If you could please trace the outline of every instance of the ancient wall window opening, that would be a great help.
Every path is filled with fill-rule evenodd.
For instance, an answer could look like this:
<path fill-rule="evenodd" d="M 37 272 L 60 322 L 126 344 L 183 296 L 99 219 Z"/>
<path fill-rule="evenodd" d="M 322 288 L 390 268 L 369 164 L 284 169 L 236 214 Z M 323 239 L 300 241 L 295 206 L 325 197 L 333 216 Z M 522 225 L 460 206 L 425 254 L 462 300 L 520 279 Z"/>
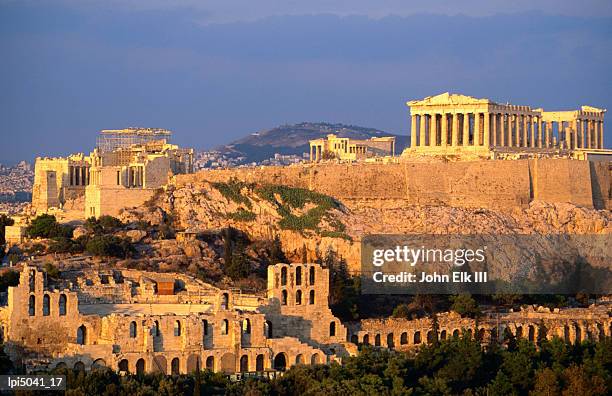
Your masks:
<path fill-rule="evenodd" d="M 246 317 L 243 321 L 242 328 L 244 334 L 250 334 L 251 332 L 251 324 L 249 319 L 247 318 Z"/>
<path fill-rule="evenodd" d="M 413 340 L 413 344 L 420 344 L 421 342 L 421 335 L 420 331 L 416 331 L 414 334 Z"/>
<path fill-rule="evenodd" d="M 310 290 L 309 295 L 309 305 L 314 305 L 315 303 L 315 292 L 314 290 Z"/>
<path fill-rule="evenodd" d="M 256 371 L 259 372 L 263 372 L 264 370 L 264 355 L 260 354 L 256 356 Z"/>
<path fill-rule="evenodd" d="M 141 358 L 137 360 L 136 365 L 136 374 L 139 375 L 144 375 L 145 373 L 145 360 Z"/>
<path fill-rule="evenodd" d="M 329 333 L 330 337 L 332 337 L 336 335 L 336 325 L 335 321 L 331 321 L 329 327 Z"/>
<path fill-rule="evenodd" d="M 35 297 L 34 295 L 30 295 L 29 300 L 29 307 L 28 312 L 29 316 L 35 316 Z"/>
<path fill-rule="evenodd" d="M 287 284 L 287 269 L 286 267 L 282 267 L 281 270 L 281 286 L 286 286 Z"/>
<path fill-rule="evenodd" d="M 208 327 L 208 321 L 206 320 L 202 320 L 202 324 L 203 332 L 204 339 L 205 339 L 209 332 Z"/>
<path fill-rule="evenodd" d="M 179 358 L 173 358 L 171 362 L 171 374 L 174 375 L 179 375 L 180 373 L 180 363 Z"/>
<path fill-rule="evenodd" d="M 129 364 L 127 359 L 123 359 L 119 362 L 118 366 L 118 370 L 124 372 L 128 373 L 129 371 Z"/>
<path fill-rule="evenodd" d="M 387 336 L 387 347 L 390 348 L 394 348 L 395 344 L 394 343 L 394 335 L 393 333 L 389 333 Z"/>
<path fill-rule="evenodd" d="M 403 345 L 407 345 L 408 343 L 408 336 L 407 332 L 403 332 L 400 337 L 400 344 Z"/>
<path fill-rule="evenodd" d="M 207 357 L 205 364 L 207 370 L 214 371 L 214 357 L 212 356 L 208 356 L 210 357 Z"/>
<path fill-rule="evenodd" d="M 243 355 L 240 359 L 240 372 L 247 372 L 249 371 L 248 364 L 248 357 L 247 355 Z"/>
<path fill-rule="evenodd" d="M 315 283 L 315 269 L 312 265 L 309 269 L 309 283 L 310 285 L 314 285 Z"/>
<path fill-rule="evenodd" d="M 221 333 L 223 335 L 227 335 L 229 330 L 229 323 L 227 319 L 222 320 Z"/>
<path fill-rule="evenodd" d="M 77 332 L 76 343 L 80 345 L 85 345 L 87 341 L 87 329 L 85 325 L 81 325 L 77 330 Z"/>
<path fill-rule="evenodd" d="M 35 277 L 36 273 L 35 270 L 31 270 L 29 274 L 29 290 L 30 292 L 34 292 L 35 290 Z"/>
<path fill-rule="evenodd" d="M 321 363 L 319 358 L 319 354 L 318 353 L 314 353 L 311 357 L 311 364 L 314 365 L 319 364 Z"/>
<path fill-rule="evenodd" d="M 375 337 L 374 345 L 380 347 L 381 345 L 381 338 L 380 334 L 376 334 Z"/>
<path fill-rule="evenodd" d="M 129 334 L 131 338 L 136 338 L 137 336 L 137 325 L 135 321 L 131 321 L 129 327 Z"/>
<path fill-rule="evenodd" d="M 363 342 L 361 342 L 365 345 L 369 345 L 369 335 L 367 334 L 366 333 L 363 337 Z"/>
<path fill-rule="evenodd" d="M 295 300 L 296 305 L 301 305 L 302 303 L 302 292 L 301 290 L 297 290 L 296 295 L 296 302 Z"/>
<path fill-rule="evenodd" d="M 49 316 L 50 314 L 50 296 L 47 294 L 46 293 L 43 297 L 43 316 Z"/>
<path fill-rule="evenodd" d="M 303 267 L 299 266 L 296 269 L 296 285 L 299 286 L 302 284 L 302 268 Z"/>
<path fill-rule="evenodd" d="M 286 290 L 282 290 L 281 295 L 281 305 L 287 305 L 287 301 L 288 295 L 287 297 L 287 292 Z"/>
<path fill-rule="evenodd" d="M 59 297 L 59 303 L 58 301 L 59 308 L 58 306 L 59 315 L 61 316 L 65 316 L 67 313 L 67 308 L 66 310 L 67 304 L 67 298 L 65 294 L 61 294 Z"/>
<path fill-rule="evenodd" d="M 181 322 L 177 320 L 174 324 L 174 336 L 181 336 Z"/>
<path fill-rule="evenodd" d="M 229 297 L 228 293 L 223 293 L 222 298 L 221 305 L 221 309 L 223 310 L 227 310 L 229 305 Z"/>
<path fill-rule="evenodd" d="M 156 320 L 153 325 L 151 333 L 153 336 L 158 337 L 160 336 L 160 329 L 159 322 Z"/>
<path fill-rule="evenodd" d="M 273 331 L 272 324 L 270 321 L 266 320 L 264 323 L 264 334 L 266 338 L 272 338 L 273 336 Z"/>

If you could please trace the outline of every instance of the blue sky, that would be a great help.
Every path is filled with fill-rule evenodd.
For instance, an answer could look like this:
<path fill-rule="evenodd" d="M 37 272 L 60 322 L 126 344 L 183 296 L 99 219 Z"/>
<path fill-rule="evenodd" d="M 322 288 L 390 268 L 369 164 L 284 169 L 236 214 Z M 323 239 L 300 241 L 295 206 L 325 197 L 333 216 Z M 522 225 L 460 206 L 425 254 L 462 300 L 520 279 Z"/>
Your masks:
<path fill-rule="evenodd" d="M 394 1 L 271 1 L 267 0 L 205 1 L 114 0 L 0 1 L 0 163 L 9 163 L 42 155 L 64 155 L 93 148 L 98 130 L 137 125 L 168 128 L 175 132 L 175 142 L 200 149 L 214 147 L 254 131 L 286 123 L 306 121 L 344 122 L 406 134 L 409 128 L 406 101 L 448 91 L 552 109 L 570 109 L 585 104 L 612 109 L 612 2 L 606 1 Z"/>

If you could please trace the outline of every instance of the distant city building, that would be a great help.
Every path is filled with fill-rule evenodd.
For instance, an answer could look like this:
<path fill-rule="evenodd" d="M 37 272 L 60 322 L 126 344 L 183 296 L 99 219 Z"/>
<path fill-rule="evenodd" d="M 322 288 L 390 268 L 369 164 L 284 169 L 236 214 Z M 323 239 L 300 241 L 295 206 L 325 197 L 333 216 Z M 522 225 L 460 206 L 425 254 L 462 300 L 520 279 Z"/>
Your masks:
<path fill-rule="evenodd" d="M 32 205 L 35 212 L 44 212 L 52 208 L 62 208 L 66 201 L 85 196 L 85 217 L 107 215 L 117 215 L 121 208 L 139 205 L 152 196 L 155 190 L 168 183 L 170 177 L 174 175 L 193 172 L 193 150 L 180 148 L 167 142 L 172 132 L 166 130 L 137 128 L 130 128 L 122 130 L 102 130 L 97 146 L 89 156 L 75 154 L 65 158 L 36 158 Z"/>
<path fill-rule="evenodd" d="M 395 137 L 375 137 L 365 140 L 361 140 L 346 138 L 341 138 L 333 134 L 329 134 L 326 139 L 322 139 L 310 140 L 310 161 L 317 162 L 324 159 L 359 160 L 374 157 L 391 156 L 395 156 Z"/>
<path fill-rule="evenodd" d="M 489 99 L 480 99 L 458 94 L 443 93 L 439 95 L 407 102 L 411 113 L 411 145 L 405 154 L 430 155 L 470 155 L 480 157 L 492 157 L 499 155 L 519 153 L 532 154 L 559 154 L 572 155 L 571 151 L 580 151 L 572 156 L 601 155 L 610 154 L 610 150 L 604 150 L 604 136 L 603 127 L 605 110 L 583 105 L 580 110 L 564 111 L 545 111 L 540 108 L 534 109 L 528 106 L 495 103 Z"/>

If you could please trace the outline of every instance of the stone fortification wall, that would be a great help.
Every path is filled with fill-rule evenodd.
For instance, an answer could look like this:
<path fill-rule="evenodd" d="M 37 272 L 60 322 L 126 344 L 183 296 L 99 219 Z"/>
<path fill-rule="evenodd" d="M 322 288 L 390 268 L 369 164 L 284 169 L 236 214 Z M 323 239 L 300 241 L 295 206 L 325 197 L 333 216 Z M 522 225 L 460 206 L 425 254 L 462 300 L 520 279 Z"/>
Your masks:
<path fill-rule="evenodd" d="M 586 161 L 567 159 L 534 159 L 530 160 L 496 161 L 489 160 L 462 162 L 408 162 L 388 164 L 319 164 L 285 167 L 261 167 L 203 171 L 189 175 L 178 175 L 173 181 L 179 186 L 200 181 L 227 181 L 233 177 L 248 182 L 259 182 L 286 185 L 311 189 L 342 199 L 405 199 L 409 204 L 432 205 L 448 205 L 462 207 L 481 207 L 493 209 L 508 209 L 527 206 L 531 200 L 541 200 L 551 202 L 569 202 L 586 207 L 609 208 L 610 178 L 606 163 L 596 164 Z"/>

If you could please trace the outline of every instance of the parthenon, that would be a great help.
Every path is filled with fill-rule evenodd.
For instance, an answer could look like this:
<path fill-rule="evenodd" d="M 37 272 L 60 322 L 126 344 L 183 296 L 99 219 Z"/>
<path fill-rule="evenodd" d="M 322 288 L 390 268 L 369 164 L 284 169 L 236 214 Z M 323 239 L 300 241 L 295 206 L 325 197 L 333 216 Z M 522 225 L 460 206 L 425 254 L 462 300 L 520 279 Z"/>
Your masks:
<path fill-rule="evenodd" d="M 488 99 L 480 99 L 459 94 L 447 93 L 407 102 L 411 113 L 411 144 L 408 153 L 439 155 L 468 154 L 485 157 L 490 157 L 492 153 L 516 152 L 539 153 L 550 153 L 575 150 L 604 150 L 604 130 L 603 126 L 605 110 L 589 106 L 582 106 L 579 110 L 546 112 L 541 108 L 534 109 L 529 106 L 496 103 Z"/>

